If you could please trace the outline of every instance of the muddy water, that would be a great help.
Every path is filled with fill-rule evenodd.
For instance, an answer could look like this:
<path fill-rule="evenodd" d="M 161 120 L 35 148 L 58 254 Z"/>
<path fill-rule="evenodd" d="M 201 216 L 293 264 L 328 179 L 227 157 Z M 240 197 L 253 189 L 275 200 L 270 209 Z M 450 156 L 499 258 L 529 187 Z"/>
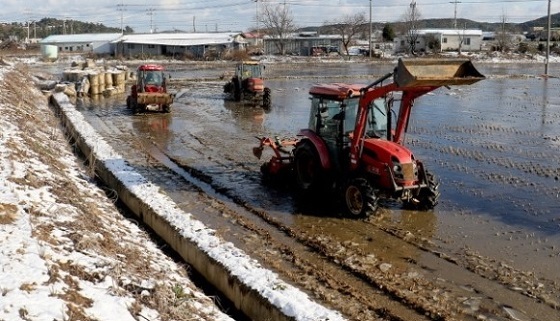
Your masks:
<path fill-rule="evenodd" d="M 440 204 L 431 212 L 414 212 L 402 210 L 399 204 L 385 203 L 377 215 L 364 221 L 349 220 L 342 217 L 339 209 L 327 200 L 320 204 L 303 205 L 295 201 L 289 190 L 264 186 L 260 182 L 259 167 L 261 162 L 250 153 L 257 141 L 254 136 L 292 136 L 307 124 L 309 107 L 308 88 L 318 82 L 349 82 L 367 84 L 391 70 L 391 65 L 340 64 L 268 65 L 266 85 L 272 89 L 273 106 L 270 110 L 230 101 L 222 94 L 223 80 L 203 80 L 187 82 L 176 88 L 178 95 L 171 114 L 132 115 L 125 109 L 123 96 L 100 100 L 80 107 L 101 131 L 118 136 L 131 130 L 139 139 L 147 139 L 172 160 L 199 173 L 199 177 L 209 180 L 217 193 L 238 200 L 251 208 L 264 211 L 270 220 L 316 239 L 327 237 L 341 244 L 353 244 L 364 253 L 371 253 L 398 268 L 406 271 L 408 262 L 416 262 L 420 266 L 435 266 L 432 255 L 400 241 L 409 233 L 435 246 L 440 251 L 459 257 L 483 256 L 492 262 L 508 265 L 556 284 L 560 284 L 560 271 L 556 268 L 560 255 L 560 116 L 559 79 L 537 77 L 543 70 L 541 65 L 479 64 L 478 69 L 489 78 L 473 85 L 439 90 L 416 101 L 406 143 L 442 181 Z M 192 70 L 193 77 L 212 79 L 223 73 L 222 66 Z M 173 78 L 183 78 L 190 72 L 183 66 L 170 68 Z M 396 240 L 379 231 L 403 231 L 405 236 Z M 224 225 L 211 217 L 202 217 L 210 224 Z M 468 276 L 463 280 L 454 280 L 468 285 Z"/>
<path fill-rule="evenodd" d="M 411 230 L 428 231 L 432 238 L 455 249 L 472 248 L 482 255 L 513 262 L 524 270 L 539 272 L 560 280 L 560 271 L 553 266 L 560 256 L 560 151 L 560 116 L 559 79 L 545 79 L 535 76 L 543 72 L 541 65 L 481 64 L 478 69 L 489 78 L 474 85 L 439 90 L 417 101 L 406 143 L 441 180 L 441 203 L 433 212 L 412 214 L 395 206 L 389 206 L 391 219 L 410 225 L 432 222 L 433 227 L 411 226 Z M 250 137 L 265 135 L 291 136 L 307 124 L 309 103 L 307 89 L 313 84 L 320 82 L 342 82 L 367 83 L 372 80 L 364 75 L 380 76 L 391 70 L 386 66 L 372 65 L 359 67 L 348 64 L 333 66 L 317 65 L 289 70 L 269 66 L 267 85 L 272 88 L 273 107 L 268 111 L 224 100 L 220 93 L 222 82 L 199 83 L 177 100 L 188 108 L 196 108 L 198 114 L 219 123 L 219 131 L 230 133 L 224 137 L 215 138 L 228 141 L 236 147 L 238 155 L 250 154 Z M 250 184 L 241 194 L 289 221 L 301 217 L 287 214 L 301 213 L 295 208 L 288 195 Z M 188 124 L 191 132 L 210 130 L 207 124 Z M 181 158 L 180 147 L 170 143 L 168 151 Z M 340 78 L 345 74 L 356 74 L 357 78 Z M 172 137 L 181 138 L 181 134 L 171 133 Z M 180 103 L 177 112 L 182 113 Z"/>

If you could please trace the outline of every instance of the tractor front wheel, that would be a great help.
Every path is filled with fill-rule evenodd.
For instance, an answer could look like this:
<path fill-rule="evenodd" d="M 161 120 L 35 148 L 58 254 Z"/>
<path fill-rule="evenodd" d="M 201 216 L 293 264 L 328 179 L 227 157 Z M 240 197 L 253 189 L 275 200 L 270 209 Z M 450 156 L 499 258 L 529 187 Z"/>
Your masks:
<path fill-rule="evenodd" d="M 405 202 L 405 207 L 412 209 L 419 210 L 429 210 L 434 208 L 438 203 L 440 194 L 439 189 L 439 183 L 435 176 L 431 172 L 426 171 L 427 187 L 420 190 L 417 196 L 412 200 Z"/>
<path fill-rule="evenodd" d="M 351 180 L 346 186 L 344 190 L 344 196 L 347 212 L 353 217 L 364 217 L 369 214 L 374 213 L 377 209 L 377 198 L 372 187 L 366 179 L 361 178 L 357 178 Z"/>
<path fill-rule="evenodd" d="M 294 159 L 296 179 L 298 189 L 300 192 L 307 193 L 313 192 L 318 190 L 321 184 L 320 180 L 324 172 L 320 161 L 318 153 L 312 143 L 308 141 L 304 141 L 296 145 L 294 152 Z"/>

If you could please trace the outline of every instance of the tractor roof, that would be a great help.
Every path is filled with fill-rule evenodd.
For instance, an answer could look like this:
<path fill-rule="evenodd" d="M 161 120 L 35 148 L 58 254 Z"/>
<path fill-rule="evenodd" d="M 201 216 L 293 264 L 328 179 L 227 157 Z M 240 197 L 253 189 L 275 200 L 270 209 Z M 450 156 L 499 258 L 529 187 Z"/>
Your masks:
<path fill-rule="evenodd" d="M 163 71 L 164 69 L 165 68 L 161 65 L 155 64 L 143 64 L 145 65 L 140 65 L 138 68 L 138 70 L 149 71 Z"/>
<path fill-rule="evenodd" d="M 338 99 L 344 99 L 361 95 L 360 90 L 365 85 L 356 84 L 334 83 L 329 84 L 319 84 L 315 85 L 311 88 L 309 92 L 311 95 L 324 96 L 329 96 L 334 97 Z"/>

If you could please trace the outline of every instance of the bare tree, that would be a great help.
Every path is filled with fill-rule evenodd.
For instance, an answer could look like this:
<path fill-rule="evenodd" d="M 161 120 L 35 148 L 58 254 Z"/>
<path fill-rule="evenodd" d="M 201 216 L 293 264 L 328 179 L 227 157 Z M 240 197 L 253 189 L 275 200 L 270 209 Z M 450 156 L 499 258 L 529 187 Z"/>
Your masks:
<path fill-rule="evenodd" d="M 412 54 L 416 54 L 416 44 L 419 36 L 418 31 L 419 26 L 419 22 L 421 15 L 417 7 L 415 0 L 412 0 L 409 7 L 405 13 L 403 17 L 403 23 L 405 30 L 404 29 L 405 37 L 406 41 L 408 45 L 408 49 Z"/>
<path fill-rule="evenodd" d="M 501 24 L 498 30 L 496 31 L 495 35 L 496 47 L 495 49 L 502 52 L 507 51 L 511 48 L 512 43 L 511 39 L 512 39 L 511 35 L 508 29 L 507 22 L 507 17 L 504 13 L 501 18 Z"/>
<path fill-rule="evenodd" d="M 364 13 L 357 13 L 353 15 L 346 15 L 340 19 L 336 20 L 333 22 L 326 22 L 325 25 L 330 25 L 342 38 L 342 44 L 347 55 L 349 54 L 349 47 L 352 42 L 353 38 L 358 34 L 365 32 L 365 27 L 367 22 L 366 17 Z"/>
<path fill-rule="evenodd" d="M 283 55 L 286 53 L 286 45 L 291 34 L 296 28 L 293 20 L 293 16 L 291 11 L 285 3 L 283 4 L 274 5 L 267 3 L 263 6 L 262 13 L 262 22 L 269 34 L 274 38 L 274 42 L 279 52 Z"/>
<path fill-rule="evenodd" d="M 462 51 L 463 45 L 465 41 L 466 24 L 465 24 L 462 30 L 456 29 L 455 30 L 457 31 L 459 40 L 458 53 L 460 56 L 462 53 Z"/>

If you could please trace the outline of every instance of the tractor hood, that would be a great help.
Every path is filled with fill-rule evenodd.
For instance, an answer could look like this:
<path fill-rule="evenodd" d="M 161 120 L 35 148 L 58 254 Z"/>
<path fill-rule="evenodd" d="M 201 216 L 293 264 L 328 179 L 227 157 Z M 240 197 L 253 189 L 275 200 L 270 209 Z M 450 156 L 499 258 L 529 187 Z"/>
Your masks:
<path fill-rule="evenodd" d="M 418 183 L 419 176 L 418 165 L 411 151 L 403 146 L 393 142 L 377 138 L 365 139 L 362 158 L 366 171 L 376 175 L 380 175 L 381 179 L 379 183 L 383 186 L 396 186 L 395 184 L 402 186 L 413 186 Z M 384 169 L 388 170 L 389 176 L 383 174 Z"/>
<path fill-rule="evenodd" d="M 373 138 L 365 139 L 363 152 L 364 160 L 371 159 L 372 161 L 376 161 L 392 165 L 394 161 L 396 161 L 402 164 L 411 163 L 413 162 L 413 155 L 411 151 L 405 147 L 399 144 L 389 141 L 383 139 Z"/>

